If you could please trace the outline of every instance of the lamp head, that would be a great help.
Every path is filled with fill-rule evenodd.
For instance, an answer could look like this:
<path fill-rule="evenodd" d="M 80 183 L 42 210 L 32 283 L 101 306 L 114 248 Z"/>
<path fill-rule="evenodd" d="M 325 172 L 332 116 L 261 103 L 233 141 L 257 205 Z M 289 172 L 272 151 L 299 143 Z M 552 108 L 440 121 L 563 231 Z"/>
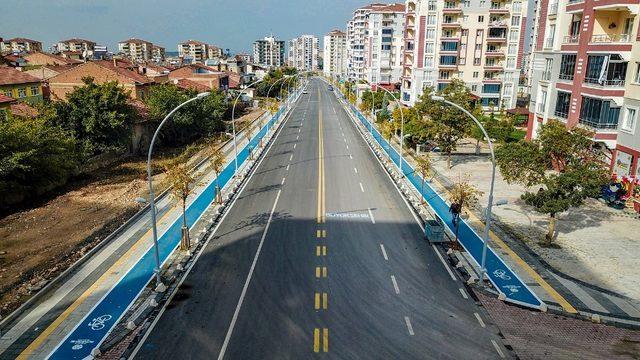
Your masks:
<path fill-rule="evenodd" d="M 434 95 L 433 94 L 432 99 L 439 101 L 443 101 L 446 99 L 442 96 L 436 95 Z"/>
<path fill-rule="evenodd" d="M 201 92 L 203 93 L 199 93 L 197 96 L 197 98 L 203 98 L 211 94 L 209 93 L 211 92 Z"/>

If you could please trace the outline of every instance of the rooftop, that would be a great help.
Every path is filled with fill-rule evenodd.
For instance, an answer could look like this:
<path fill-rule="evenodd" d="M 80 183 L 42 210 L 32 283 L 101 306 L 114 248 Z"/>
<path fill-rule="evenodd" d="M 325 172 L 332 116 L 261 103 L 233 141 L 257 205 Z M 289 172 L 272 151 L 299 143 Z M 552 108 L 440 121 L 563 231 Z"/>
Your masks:
<path fill-rule="evenodd" d="M 0 67 L 0 85 L 13 85 L 29 83 L 39 83 L 40 79 L 30 75 L 14 69 L 10 67 Z"/>
<path fill-rule="evenodd" d="M 130 39 L 118 42 L 121 43 L 133 43 L 140 44 L 147 43 L 151 44 L 151 42 L 145 40 L 134 38 L 130 38 Z"/>
<path fill-rule="evenodd" d="M 11 97 L 6 96 L 0 93 L 0 104 L 11 103 L 15 101 L 17 100 Z"/>
<path fill-rule="evenodd" d="M 77 43 L 82 43 L 97 44 L 94 42 L 89 40 L 78 38 L 70 38 L 72 39 L 62 40 L 58 42 L 61 43 L 66 43 L 70 42 Z"/>
<path fill-rule="evenodd" d="M 40 43 L 39 41 L 26 38 L 16 37 L 18 38 L 15 38 L 4 40 L 6 42 L 27 42 L 36 43 Z"/>

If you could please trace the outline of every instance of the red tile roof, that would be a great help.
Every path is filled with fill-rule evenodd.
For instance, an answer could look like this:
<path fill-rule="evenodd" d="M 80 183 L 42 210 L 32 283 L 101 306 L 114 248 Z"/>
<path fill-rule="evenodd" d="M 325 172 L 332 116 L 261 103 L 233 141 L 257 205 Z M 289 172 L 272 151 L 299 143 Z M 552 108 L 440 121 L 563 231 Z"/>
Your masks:
<path fill-rule="evenodd" d="M 0 104 L 7 103 L 11 103 L 16 101 L 17 100 L 11 97 L 6 96 L 2 94 L 0 94 Z"/>
<path fill-rule="evenodd" d="M 206 45 L 205 43 L 200 41 L 194 40 L 187 40 L 189 41 L 182 42 L 181 45 L 183 44 L 187 44 L 202 45 Z"/>
<path fill-rule="evenodd" d="M 4 41 L 7 42 L 25 42 L 36 43 L 40 43 L 40 41 L 32 40 L 27 38 L 23 38 L 17 37 L 19 38 L 8 39 Z"/>
<path fill-rule="evenodd" d="M 67 43 L 69 42 L 80 43 L 97 44 L 94 42 L 89 40 L 78 38 L 71 38 L 73 39 L 62 40 L 58 42 L 61 43 Z"/>
<path fill-rule="evenodd" d="M 30 75 L 14 69 L 10 67 L 0 67 L 0 85 L 11 85 L 31 83 L 39 83 L 40 79 Z"/>
<path fill-rule="evenodd" d="M 372 6 L 371 9 L 372 12 L 404 12 L 405 10 L 405 4 L 399 3 L 395 3 L 391 4 L 385 4 L 382 6 Z"/>
<path fill-rule="evenodd" d="M 198 82 L 186 79 L 180 79 L 174 82 L 178 87 L 183 89 L 190 90 L 194 90 L 200 93 L 203 92 L 211 91 L 211 89 L 207 86 Z"/>
<path fill-rule="evenodd" d="M 100 60 L 98 61 L 92 62 L 102 67 L 113 71 L 119 74 L 129 78 L 134 81 L 142 84 L 146 84 L 153 83 L 153 80 L 143 75 L 139 74 L 136 70 L 129 68 L 124 67 L 116 62 L 115 66 L 112 61 L 106 60 Z"/>
<path fill-rule="evenodd" d="M 20 103 L 15 103 L 10 105 L 10 111 L 13 115 L 26 118 L 36 118 L 38 115 L 38 110 L 28 104 L 23 102 L 18 102 Z"/>
<path fill-rule="evenodd" d="M 134 38 L 130 38 L 130 39 L 123 41 L 118 42 L 121 43 L 134 43 L 138 44 L 147 43 L 151 43 L 151 42 L 144 40 Z"/>

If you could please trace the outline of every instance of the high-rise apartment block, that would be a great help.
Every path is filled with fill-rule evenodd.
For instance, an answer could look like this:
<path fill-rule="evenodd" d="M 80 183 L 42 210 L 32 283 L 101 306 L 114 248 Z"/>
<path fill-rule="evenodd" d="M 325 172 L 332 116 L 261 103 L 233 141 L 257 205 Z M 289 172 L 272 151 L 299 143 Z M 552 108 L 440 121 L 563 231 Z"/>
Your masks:
<path fill-rule="evenodd" d="M 285 64 L 285 41 L 275 39 L 272 35 L 260 40 L 256 40 L 253 44 L 253 59 L 256 64 L 269 68 L 280 67 Z"/>
<path fill-rule="evenodd" d="M 485 110 L 495 109 L 502 107 L 509 109 L 516 106 L 518 85 L 523 59 L 528 8 L 528 0 L 407 0 L 406 5 L 405 38 L 401 96 L 404 104 L 413 105 L 422 94 L 424 89 L 429 86 L 437 90 L 445 87 L 455 78 L 463 80 L 480 101 Z"/>
<path fill-rule="evenodd" d="M 288 59 L 287 60 L 288 65 L 295 68 L 300 71 L 314 71 L 318 69 L 318 37 L 311 35 L 302 35 L 289 41 Z"/>
<path fill-rule="evenodd" d="M 347 63 L 347 46 L 346 33 L 336 29 L 325 35 L 323 45 L 324 49 L 323 58 L 323 71 L 325 76 L 337 79 L 342 79 L 346 77 Z"/>
<path fill-rule="evenodd" d="M 137 62 L 142 62 L 150 60 L 153 58 L 153 45 L 151 42 L 134 38 L 133 38 L 118 43 L 119 52 L 130 59 Z"/>
<path fill-rule="evenodd" d="M 613 172 L 619 175 L 639 175 L 640 139 L 640 129 L 637 125 L 640 108 L 640 51 L 639 4 L 637 0 L 538 0 L 537 21 L 532 68 L 530 114 L 527 138 L 537 137 L 541 125 L 550 119 L 555 119 L 565 123 L 570 128 L 578 126 L 594 131 L 594 145 L 600 149 L 603 158 L 611 162 Z"/>

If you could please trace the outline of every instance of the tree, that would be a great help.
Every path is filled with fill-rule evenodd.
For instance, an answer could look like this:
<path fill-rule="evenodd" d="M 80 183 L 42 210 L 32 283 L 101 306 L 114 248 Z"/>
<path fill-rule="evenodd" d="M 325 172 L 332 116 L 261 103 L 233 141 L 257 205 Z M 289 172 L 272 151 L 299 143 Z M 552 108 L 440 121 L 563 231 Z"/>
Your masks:
<path fill-rule="evenodd" d="M 21 201 L 26 198 L 32 198 L 65 183 L 69 177 L 75 174 L 82 159 L 80 150 L 75 139 L 59 127 L 51 125 L 43 118 L 29 119 L 16 117 L 9 114 L 6 118 L 0 121 L 0 207 L 4 207 Z"/>
<path fill-rule="evenodd" d="M 265 124 L 265 120 L 263 116 L 261 116 L 258 120 L 258 131 L 261 131 Z M 261 138 L 260 136 L 259 147 L 262 148 L 263 144 L 264 135 Z"/>
<path fill-rule="evenodd" d="M 450 210 L 454 214 L 455 235 L 457 241 L 458 231 L 458 216 L 463 212 L 466 207 L 473 207 L 478 203 L 479 197 L 483 194 L 476 187 L 469 182 L 468 175 L 463 178 L 460 174 L 458 180 L 454 184 L 449 193 L 449 198 L 452 204 Z"/>
<path fill-rule="evenodd" d="M 219 178 L 220 174 L 224 167 L 226 160 L 224 154 L 219 145 L 217 141 L 213 140 L 209 140 L 211 141 L 207 144 L 206 153 L 210 160 L 210 164 L 212 169 L 216 175 L 216 196 L 214 200 L 217 203 L 222 203 L 221 190 L 219 183 Z"/>
<path fill-rule="evenodd" d="M 441 102 L 430 98 L 435 89 L 429 87 L 425 89 L 420 101 L 416 103 L 415 107 L 419 115 L 426 118 L 425 124 L 429 136 L 440 148 L 442 152 L 446 154 L 447 158 L 447 166 L 451 169 L 451 155 L 457 148 L 458 141 L 464 137 L 469 131 L 471 119 L 464 113 Z M 448 100 L 457 104 L 468 110 L 477 114 L 477 109 L 474 105 L 473 96 L 462 80 L 454 79 L 450 84 L 436 93 Z"/>
<path fill-rule="evenodd" d="M 518 142 L 506 143 L 497 150 L 496 159 L 504 179 L 509 183 L 518 183 L 528 187 L 536 186 L 540 188 L 535 192 L 526 191 L 521 197 L 527 205 L 531 206 L 538 212 L 549 216 L 548 230 L 543 245 L 548 246 L 552 244 L 556 231 L 557 215 L 570 209 L 582 205 L 586 198 L 597 196 L 601 188 L 607 181 L 607 169 L 596 157 L 591 148 L 592 133 L 579 128 L 568 130 L 565 125 L 553 119 L 541 127 L 539 137 L 529 142 L 522 140 Z"/>
<path fill-rule="evenodd" d="M 126 148 L 130 140 L 131 128 L 137 113 L 129 103 L 129 93 L 121 88 L 116 81 L 96 85 L 93 78 L 87 77 L 83 79 L 84 86 L 75 88 L 67 97 L 67 102 L 58 102 L 54 103 L 55 115 L 48 118 L 55 124 L 70 132 L 83 146 L 86 153 L 90 155 L 116 148 Z"/>
<path fill-rule="evenodd" d="M 245 127 L 244 129 L 245 135 L 249 143 L 250 143 L 254 133 L 254 129 L 252 124 L 250 123 L 248 123 Z M 249 147 L 249 159 L 253 160 L 253 150 L 255 150 L 251 147 Z"/>
<path fill-rule="evenodd" d="M 375 110 L 382 110 L 384 105 L 383 100 L 385 96 L 385 93 L 380 91 L 373 92 L 367 89 L 362 95 L 360 107 L 359 107 L 361 111 L 367 114 L 371 114 L 372 105 Z"/>
<path fill-rule="evenodd" d="M 423 195 L 425 180 L 432 174 L 431 163 L 431 158 L 429 153 L 423 153 L 415 158 L 416 162 L 416 169 L 421 177 L 422 178 L 421 185 L 421 191 L 420 189 L 421 197 L 421 201 L 424 205 L 425 201 L 424 194 Z"/>
<path fill-rule="evenodd" d="M 167 182 L 171 188 L 172 195 L 181 202 L 182 208 L 182 236 L 180 246 L 180 250 L 188 250 L 190 247 L 190 243 L 189 230 L 187 226 L 186 215 L 186 201 L 191 192 L 191 186 L 195 183 L 195 179 L 192 175 L 187 166 L 186 162 L 180 161 L 171 161 L 165 168 Z"/>
<path fill-rule="evenodd" d="M 380 131 L 383 137 L 384 138 L 388 140 L 390 146 L 391 144 L 391 139 L 394 133 L 394 126 L 392 122 L 386 121 L 387 122 L 382 122 L 380 125 Z"/>
<path fill-rule="evenodd" d="M 163 128 L 161 134 L 163 141 L 170 145 L 182 145 L 205 136 L 210 136 L 214 133 L 223 130 L 224 126 L 223 120 L 229 109 L 224 93 L 217 91 L 212 91 L 208 96 L 188 104 L 173 114 L 170 120 Z M 198 94 L 192 90 L 187 91 L 179 88 L 173 84 L 162 84 L 152 88 L 146 101 L 151 118 L 159 122 L 177 106 Z"/>

